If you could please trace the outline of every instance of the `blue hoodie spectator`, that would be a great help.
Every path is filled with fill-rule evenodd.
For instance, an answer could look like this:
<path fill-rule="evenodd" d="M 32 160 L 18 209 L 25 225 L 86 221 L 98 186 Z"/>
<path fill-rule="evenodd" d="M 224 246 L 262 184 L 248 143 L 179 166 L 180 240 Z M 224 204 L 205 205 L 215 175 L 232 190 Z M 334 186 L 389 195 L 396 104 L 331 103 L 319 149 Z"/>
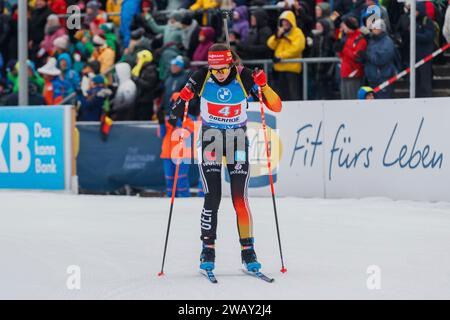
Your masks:
<path fill-rule="evenodd" d="M 122 37 L 123 41 L 123 47 L 126 48 L 128 47 L 131 36 L 131 31 L 130 29 L 133 18 L 136 14 L 140 13 L 141 4 L 141 0 L 123 0 L 121 10 L 121 18 L 120 33 Z"/>
<path fill-rule="evenodd" d="M 72 69 L 72 61 L 70 55 L 67 53 L 63 53 L 58 56 L 58 67 L 61 71 L 61 75 L 60 77 L 63 84 L 63 89 L 64 91 L 63 96 L 66 97 L 78 90 L 80 87 L 80 78 L 78 73 Z"/>

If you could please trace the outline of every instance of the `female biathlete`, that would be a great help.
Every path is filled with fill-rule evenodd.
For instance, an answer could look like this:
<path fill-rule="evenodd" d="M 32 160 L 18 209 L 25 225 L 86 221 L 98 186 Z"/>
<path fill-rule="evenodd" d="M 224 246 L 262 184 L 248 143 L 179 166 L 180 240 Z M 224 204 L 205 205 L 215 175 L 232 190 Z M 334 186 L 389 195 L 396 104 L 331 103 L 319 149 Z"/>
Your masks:
<path fill-rule="evenodd" d="M 253 226 L 252 217 L 248 204 L 247 191 L 250 174 L 248 151 L 248 140 L 246 135 L 247 109 L 248 104 L 247 99 L 251 96 L 258 100 L 258 86 L 262 88 L 263 102 L 271 110 L 277 112 L 281 111 L 282 106 L 280 98 L 268 85 L 265 73 L 261 70 L 253 72 L 249 69 L 240 65 L 236 56 L 225 44 L 214 44 L 208 51 L 208 65 L 193 73 L 185 87 L 181 90 L 179 98 L 171 109 L 169 122 L 174 126 L 182 119 L 185 103 L 196 96 L 200 97 L 200 105 L 202 124 L 201 132 L 202 136 L 199 140 L 199 169 L 202 180 L 205 197 L 201 217 L 201 239 L 203 243 L 200 259 L 200 269 L 211 272 L 214 268 L 216 231 L 217 227 L 217 215 L 221 198 L 221 179 L 222 155 L 226 155 L 226 164 L 230 177 L 232 201 L 237 217 L 237 224 L 241 247 L 242 262 L 247 270 L 252 272 L 259 271 L 261 265 L 257 260 L 254 248 Z"/>

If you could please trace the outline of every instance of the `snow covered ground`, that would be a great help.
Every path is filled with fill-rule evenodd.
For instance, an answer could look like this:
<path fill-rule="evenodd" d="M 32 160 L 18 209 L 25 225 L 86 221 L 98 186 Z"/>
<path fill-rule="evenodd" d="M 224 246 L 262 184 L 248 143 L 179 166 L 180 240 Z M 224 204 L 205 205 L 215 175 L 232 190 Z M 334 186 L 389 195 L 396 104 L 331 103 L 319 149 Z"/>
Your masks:
<path fill-rule="evenodd" d="M 389 299 L 402 298 L 413 299 L 450 298 L 450 203 L 426 203 L 381 199 L 337 200 L 278 198 L 278 206 L 284 253 L 288 274 L 281 274 L 271 198 L 256 198 L 250 199 L 255 224 L 256 250 L 265 272 L 276 278 L 275 283 L 269 284 L 243 274 L 240 270 L 240 257 L 235 218 L 230 199 L 224 198 L 221 205 L 217 246 L 216 274 L 220 284 L 211 284 L 198 273 L 199 239 L 199 215 L 203 199 L 176 199 L 164 278 L 157 277 L 161 261 L 170 199 L 103 196 L 82 196 L 49 193 L 0 191 L 0 299 L 30 298 L 57 299 L 284 299 L 348 299 Z M 69 290 L 65 284 L 73 274 L 68 274 L 68 267 L 74 265 L 80 268 L 80 290 Z M 368 290 L 367 279 L 374 276 L 367 273 L 368 267 L 375 265 L 379 269 L 381 289 Z"/>

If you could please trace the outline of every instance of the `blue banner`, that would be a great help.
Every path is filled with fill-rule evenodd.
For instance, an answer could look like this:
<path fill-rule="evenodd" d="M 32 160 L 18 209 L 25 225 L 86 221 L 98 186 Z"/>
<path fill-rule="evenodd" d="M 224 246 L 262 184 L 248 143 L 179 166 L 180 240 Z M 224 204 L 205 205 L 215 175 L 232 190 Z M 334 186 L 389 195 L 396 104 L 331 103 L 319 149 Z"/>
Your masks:
<path fill-rule="evenodd" d="M 60 190 L 64 189 L 64 107 L 59 106 L 51 107 L 0 107 L 0 188 L 15 189 L 41 189 Z"/>
<path fill-rule="evenodd" d="M 77 170 L 79 185 L 83 192 L 114 192 L 126 186 L 139 190 L 165 191 L 163 164 L 160 158 L 162 140 L 157 135 L 157 126 L 151 124 L 125 123 L 115 122 L 112 127 L 108 138 L 105 142 L 101 139 L 100 128 L 99 124 L 76 124 L 80 134 L 80 149 L 77 159 Z M 191 165 L 189 177 L 192 186 L 198 186 L 198 165 Z"/>

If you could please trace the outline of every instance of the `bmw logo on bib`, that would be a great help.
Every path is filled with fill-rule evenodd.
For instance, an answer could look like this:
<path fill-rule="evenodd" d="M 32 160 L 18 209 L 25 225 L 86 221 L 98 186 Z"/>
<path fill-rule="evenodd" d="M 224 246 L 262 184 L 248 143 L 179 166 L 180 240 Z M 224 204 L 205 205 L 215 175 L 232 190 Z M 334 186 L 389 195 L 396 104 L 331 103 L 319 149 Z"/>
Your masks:
<path fill-rule="evenodd" d="M 226 88 L 220 88 L 217 93 L 217 98 L 222 102 L 227 102 L 231 99 L 232 95 L 230 89 Z"/>

